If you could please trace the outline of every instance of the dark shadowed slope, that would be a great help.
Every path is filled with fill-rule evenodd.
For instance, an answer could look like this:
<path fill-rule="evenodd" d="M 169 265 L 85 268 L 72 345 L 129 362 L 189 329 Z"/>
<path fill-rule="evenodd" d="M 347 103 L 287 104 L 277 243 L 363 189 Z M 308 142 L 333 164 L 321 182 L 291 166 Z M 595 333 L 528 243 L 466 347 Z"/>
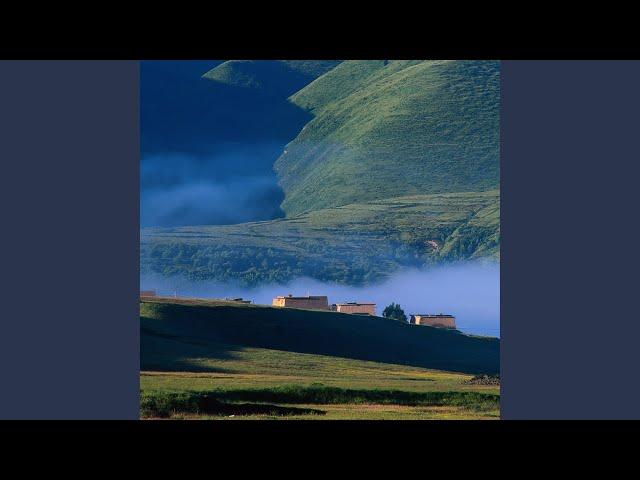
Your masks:
<path fill-rule="evenodd" d="M 287 142 L 292 140 L 311 116 L 286 99 L 292 90 L 301 88 L 324 71 L 322 65 L 291 65 L 277 61 L 261 61 L 235 68 L 233 62 L 205 61 L 143 61 L 141 65 L 141 226 L 169 226 L 203 224 L 223 224 L 276 218 L 283 215 L 280 205 L 284 197 L 273 171 L 273 164 Z M 236 77 L 251 74 L 261 88 L 246 88 Z M 328 62 L 325 69 L 336 64 Z M 242 71 L 234 77 L 235 69 Z"/>
<path fill-rule="evenodd" d="M 141 112 L 142 154 L 169 152 L 209 153 L 239 143 L 250 144 L 279 143 L 280 149 L 267 165 L 271 168 L 283 145 L 292 139 L 311 117 L 298 107 L 287 100 L 287 96 L 304 86 L 321 73 L 323 69 L 309 70 L 302 73 L 282 62 L 276 61 L 250 61 L 234 62 L 206 61 L 142 61 L 141 66 Z M 252 81 L 258 84 L 260 88 L 248 88 L 233 76 L 237 69 L 236 75 L 251 75 Z"/>
<path fill-rule="evenodd" d="M 499 369 L 499 340 L 494 338 L 468 336 L 459 332 L 412 325 L 382 318 L 320 311 L 285 309 L 257 306 L 238 306 L 225 304 L 191 305 L 170 300 L 141 302 L 141 324 L 143 340 L 157 338 L 173 339 L 179 342 L 156 342 L 154 351 L 146 352 L 154 362 L 146 361 L 144 351 L 142 358 L 143 368 L 152 369 L 175 368 L 180 365 L 181 350 L 176 345 L 189 344 L 197 348 L 199 357 L 224 357 L 223 344 L 237 347 L 256 347 L 303 353 L 308 353 L 413 366 L 466 373 L 497 373 Z"/>

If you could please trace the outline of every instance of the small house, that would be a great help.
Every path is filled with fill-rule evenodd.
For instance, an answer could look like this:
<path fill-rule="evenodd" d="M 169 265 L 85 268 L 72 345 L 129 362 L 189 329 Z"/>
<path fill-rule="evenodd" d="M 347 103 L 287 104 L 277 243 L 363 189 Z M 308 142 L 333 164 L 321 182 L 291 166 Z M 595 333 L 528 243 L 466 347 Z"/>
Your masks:
<path fill-rule="evenodd" d="M 278 296 L 273 299 L 272 305 L 278 307 L 292 308 L 311 309 L 329 310 L 328 297 L 326 296 L 293 296 L 290 294 L 286 296 Z"/>
<path fill-rule="evenodd" d="M 455 329 L 456 327 L 455 321 L 455 317 L 451 315 L 445 314 L 415 314 L 410 316 L 410 323 L 417 325 L 423 325 L 442 328 L 446 328 Z"/>
<path fill-rule="evenodd" d="M 344 313 L 357 314 L 366 314 L 374 316 L 376 315 L 376 303 L 346 302 L 348 303 L 341 303 L 335 304 L 334 310 L 338 312 Z"/>

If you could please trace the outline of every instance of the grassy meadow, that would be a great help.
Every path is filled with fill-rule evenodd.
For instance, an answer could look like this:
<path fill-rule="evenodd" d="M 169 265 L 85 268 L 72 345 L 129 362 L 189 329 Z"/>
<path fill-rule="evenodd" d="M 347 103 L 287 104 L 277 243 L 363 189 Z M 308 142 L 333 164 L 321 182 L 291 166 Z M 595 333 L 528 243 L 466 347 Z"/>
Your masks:
<path fill-rule="evenodd" d="M 463 366 L 454 359 L 413 354 L 401 355 L 402 347 L 379 353 L 376 346 L 368 352 L 349 335 L 349 323 L 353 321 L 359 330 L 368 324 L 359 324 L 360 316 L 326 312 L 239 305 L 228 302 L 195 300 L 157 299 L 141 302 L 141 418 L 208 419 L 493 419 L 499 418 L 499 386 L 472 384 L 473 374 L 434 369 L 415 365 L 448 362 L 462 370 L 473 367 L 473 361 Z M 384 324 L 376 329 L 370 325 L 374 333 L 363 334 L 367 344 L 374 341 L 376 335 L 387 337 L 390 343 L 402 339 L 392 330 L 417 332 L 425 349 L 434 342 L 445 343 L 456 352 L 456 343 L 468 336 L 425 327 Z M 497 361 L 497 340 L 471 337 L 478 359 L 485 355 Z M 350 352 L 340 350 L 340 338 L 353 345 L 353 356 L 387 357 L 395 353 L 398 363 L 350 358 Z M 307 324 L 288 338 L 278 327 L 292 326 L 294 321 Z M 495 373 L 495 366 L 485 361 L 477 372 Z M 314 342 L 299 342 L 294 338 L 302 334 L 307 338 L 325 336 Z M 422 331 L 449 336 L 423 336 Z M 363 319 L 374 323 L 378 317 Z M 378 319 L 383 322 L 396 322 L 392 320 Z"/>

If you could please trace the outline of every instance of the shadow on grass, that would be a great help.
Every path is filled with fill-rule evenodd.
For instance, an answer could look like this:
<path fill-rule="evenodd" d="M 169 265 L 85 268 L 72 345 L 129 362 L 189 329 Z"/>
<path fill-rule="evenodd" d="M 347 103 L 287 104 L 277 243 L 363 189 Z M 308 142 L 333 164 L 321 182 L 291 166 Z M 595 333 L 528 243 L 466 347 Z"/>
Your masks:
<path fill-rule="evenodd" d="M 142 327 L 140 332 L 141 370 L 152 371 L 196 372 L 219 373 L 235 373 L 230 370 L 205 364 L 194 363 L 192 359 L 197 358 L 209 360 L 218 360 L 233 359 L 235 355 L 235 350 L 233 346 L 223 345 L 212 342 L 186 338 L 155 331 L 146 327 Z"/>
<path fill-rule="evenodd" d="M 431 392 L 415 392 L 398 390 L 356 389 L 346 389 L 337 387 L 321 386 L 283 386 L 270 388 L 238 390 L 228 390 L 212 391 L 207 394 L 218 399 L 228 401 L 246 401 L 269 402 L 291 404 L 360 404 L 368 403 L 404 405 L 413 406 L 456 406 L 470 408 L 490 409 L 499 407 L 499 395 L 490 393 L 478 392 L 437 391 Z"/>
<path fill-rule="evenodd" d="M 412 392 L 392 390 L 357 390 L 332 387 L 319 387 L 285 386 L 260 389 L 217 390 L 206 392 L 151 391 L 141 393 L 141 417 L 167 417 L 179 413 L 188 413 L 218 415 L 246 415 L 259 414 L 282 415 L 309 415 L 326 413 L 319 410 L 284 406 L 273 404 L 365 404 L 370 403 L 377 404 L 419 406 L 453 406 L 476 411 L 487 411 L 499 408 L 499 395 L 495 394 L 475 392 Z M 238 403 L 240 402 L 261 402 L 259 403 Z"/>
<path fill-rule="evenodd" d="M 233 354 L 223 349 L 232 345 L 347 358 L 474 374 L 497 374 L 499 370 L 499 339 L 468 336 L 456 331 L 412 325 L 380 317 L 373 317 L 332 312 L 251 306 L 190 306 L 167 303 L 143 302 L 141 306 L 141 323 L 143 338 L 145 329 L 171 336 L 183 342 L 183 346 L 167 345 L 165 353 L 168 364 L 180 358 L 225 358 L 219 356 Z M 149 358 L 146 353 L 153 353 L 157 361 L 161 362 L 163 351 L 160 342 L 153 352 L 146 349 L 142 343 L 141 362 L 146 363 Z M 202 345 L 192 344 L 195 339 Z"/>
<path fill-rule="evenodd" d="M 276 405 L 261 403 L 230 403 L 222 401 L 214 395 L 203 393 L 179 392 L 156 392 L 151 395 L 143 395 L 141 399 L 141 418 L 167 418 L 175 414 L 192 414 L 218 416 L 237 416 L 258 415 L 281 416 L 304 415 L 323 415 L 327 412 L 315 409 Z"/>

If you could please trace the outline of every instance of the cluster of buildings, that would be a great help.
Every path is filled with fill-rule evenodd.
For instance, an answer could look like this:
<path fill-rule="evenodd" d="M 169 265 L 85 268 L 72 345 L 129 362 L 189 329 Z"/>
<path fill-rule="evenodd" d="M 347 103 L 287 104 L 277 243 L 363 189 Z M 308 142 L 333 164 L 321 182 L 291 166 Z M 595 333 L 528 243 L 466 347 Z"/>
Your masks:
<path fill-rule="evenodd" d="M 338 303 L 329 305 L 328 296 L 314 296 L 310 295 L 302 296 L 294 296 L 290 294 L 285 296 L 277 296 L 273 298 L 272 305 L 277 307 L 288 308 L 313 309 L 332 311 L 344 313 L 376 316 L 376 304 L 372 302 L 354 302 Z M 441 314 L 414 314 L 410 316 L 409 323 L 416 325 L 423 325 L 442 328 L 456 329 L 455 316 L 439 313 Z M 157 297 L 156 290 L 141 290 L 140 295 L 141 299 L 145 297 Z M 225 298 L 226 301 L 241 303 L 250 305 L 251 301 L 241 298 Z"/>
<path fill-rule="evenodd" d="M 376 315 L 376 304 L 371 302 L 349 302 L 345 303 L 329 304 L 327 296 L 294 296 L 290 294 L 286 296 L 277 296 L 272 300 L 272 305 L 278 307 L 326 310 L 352 314 Z M 434 327 L 456 329 L 455 316 L 439 313 L 441 314 L 415 314 L 410 316 L 410 324 L 423 325 Z"/>
<path fill-rule="evenodd" d="M 376 303 L 365 303 L 353 302 L 333 304 L 329 305 L 328 296 L 294 296 L 290 294 L 286 296 L 278 296 L 273 299 L 272 306 L 294 308 L 312 309 L 327 310 L 345 313 L 375 315 Z"/>

